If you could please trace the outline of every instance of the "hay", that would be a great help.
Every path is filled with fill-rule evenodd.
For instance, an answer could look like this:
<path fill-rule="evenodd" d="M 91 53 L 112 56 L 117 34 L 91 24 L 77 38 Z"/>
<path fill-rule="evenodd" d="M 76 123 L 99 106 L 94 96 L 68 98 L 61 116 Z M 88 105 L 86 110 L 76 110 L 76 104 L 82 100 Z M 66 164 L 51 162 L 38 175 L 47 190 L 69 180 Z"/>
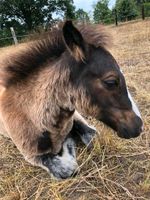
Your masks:
<path fill-rule="evenodd" d="M 25 161 L 18 151 L 9 139 L 0 137 L 0 198 L 4 200 L 11 195 L 17 194 L 13 199 L 18 198 L 22 200 L 107 200 L 146 200 L 150 199 L 150 92 L 150 21 L 140 21 L 142 22 L 128 23 L 119 27 L 107 27 L 114 37 L 114 46 L 111 51 L 119 63 L 124 72 L 128 84 L 131 92 L 136 100 L 141 110 L 144 122 L 144 132 L 139 138 L 132 140 L 123 140 L 118 138 L 113 131 L 106 127 L 101 123 L 89 118 L 89 121 L 94 125 L 95 125 L 99 133 L 94 143 L 94 149 L 89 153 L 86 148 L 78 149 L 78 162 L 80 165 L 80 172 L 77 177 L 59 182 L 51 179 L 47 173 L 38 167 L 33 167 Z"/>

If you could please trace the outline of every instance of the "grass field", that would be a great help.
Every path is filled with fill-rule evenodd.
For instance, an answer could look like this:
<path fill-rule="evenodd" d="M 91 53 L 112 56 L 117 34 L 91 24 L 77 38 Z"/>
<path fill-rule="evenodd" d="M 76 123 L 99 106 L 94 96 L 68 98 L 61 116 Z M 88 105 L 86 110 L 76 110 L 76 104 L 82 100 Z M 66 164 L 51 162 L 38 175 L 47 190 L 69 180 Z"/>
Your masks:
<path fill-rule="evenodd" d="M 63 181 L 52 180 L 48 174 L 43 170 L 37 167 L 33 167 L 25 161 L 11 141 L 0 136 L 0 200 L 73 200 L 150 200 L 150 21 L 139 22 L 123 24 L 118 27 L 108 27 L 108 31 L 110 31 L 114 39 L 114 44 L 110 50 L 117 60 L 124 72 L 127 83 L 141 111 L 144 122 L 144 130 L 142 134 L 139 138 L 132 140 L 124 140 L 117 137 L 114 132 L 96 120 L 89 119 L 90 123 L 96 126 L 98 134 L 94 142 L 94 149 L 88 153 L 86 148 L 78 149 L 77 159 L 80 166 L 80 173 L 74 178 Z"/>

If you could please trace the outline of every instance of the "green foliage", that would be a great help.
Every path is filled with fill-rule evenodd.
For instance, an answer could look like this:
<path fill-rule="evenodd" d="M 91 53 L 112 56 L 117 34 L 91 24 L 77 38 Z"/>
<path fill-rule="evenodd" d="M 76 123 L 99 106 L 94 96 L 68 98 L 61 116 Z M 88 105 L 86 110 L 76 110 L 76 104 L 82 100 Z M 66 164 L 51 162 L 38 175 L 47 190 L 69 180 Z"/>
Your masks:
<path fill-rule="evenodd" d="M 109 1 L 107 0 L 100 0 L 102 1 L 98 1 L 95 7 L 94 12 L 94 19 L 95 23 L 104 23 L 108 24 L 112 22 L 112 16 L 111 11 L 108 6 Z"/>
<path fill-rule="evenodd" d="M 1 47 L 12 44 L 13 40 L 11 39 L 11 35 L 10 30 L 9 30 L 5 28 L 5 29 L 2 30 L 4 31 L 0 30 L 0 47 Z M 4 41 L 3 38 L 6 38 Z"/>
<path fill-rule="evenodd" d="M 145 16 L 148 17 L 150 17 L 150 2 L 148 3 L 144 3 Z"/>
<path fill-rule="evenodd" d="M 0 37 L 1 41 L 0 45 L 2 46 L 5 42 L 9 44 L 8 39 L 4 42 L 2 42 L 2 38 L 6 37 L 11 34 L 10 33 L 10 27 L 14 27 L 15 31 L 17 35 L 23 35 L 34 30 L 38 30 L 42 28 L 46 28 L 52 24 L 55 20 L 54 18 L 53 20 L 53 14 L 55 13 L 62 17 L 71 19 L 75 19 L 75 8 L 73 4 L 73 0 L 42 0 L 0 0 Z"/>
<path fill-rule="evenodd" d="M 133 0 L 117 0 L 116 2 L 116 6 L 115 6 L 117 10 L 118 15 L 118 19 L 121 21 L 125 21 L 134 19 L 138 16 L 138 12 L 136 4 L 137 3 Z"/>
<path fill-rule="evenodd" d="M 78 9 L 75 14 L 75 16 L 76 20 L 80 21 L 87 22 L 90 20 L 87 12 L 86 12 L 82 9 Z"/>
<path fill-rule="evenodd" d="M 2 20 L 3 19 L 1 23 L 3 27 L 7 27 L 8 23 L 6 22 L 10 22 L 14 21 L 19 22 L 19 23 L 23 28 L 27 30 L 31 30 L 35 29 L 39 26 L 43 26 L 48 23 L 50 23 L 53 19 L 52 13 L 56 12 L 63 13 L 66 18 L 74 18 L 75 16 L 74 14 L 75 8 L 73 5 L 73 0 L 68 0 L 64 1 L 60 0 L 26 0 L 28 1 L 22 0 L 0 0 L 0 16 L 2 16 Z"/>
<path fill-rule="evenodd" d="M 55 7 L 52 3 L 48 3 L 48 1 L 44 0 L 35 0 L 37 1 L 32 0 L 28 1 L 20 0 L 0 0 L 1 7 L 0 9 L 0 13 L 2 13 L 4 21 L 3 21 L 6 27 L 6 25 L 7 21 L 11 21 L 14 20 L 20 22 L 27 30 L 31 30 L 37 26 L 45 22 L 45 19 L 51 20 L 51 12 L 55 11 Z"/>
<path fill-rule="evenodd" d="M 57 2 L 56 12 L 63 15 L 66 19 L 75 19 L 75 6 L 73 4 L 73 0 L 62 0 L 64 1 L 60 0 L 55 1 Z"/>
<path fill-rule="evenodd" d="M 150 3 L 150 0 L 135 0 L 136 4 L 139 5 L 145 3 Z"/>
<path fill-rule="evenodd" d="M 143 15 L 145 17 L 150 17 L 150 0 L 136 0 L 136 3 L 139 14 L 139 18 L 140 17 Z"/>

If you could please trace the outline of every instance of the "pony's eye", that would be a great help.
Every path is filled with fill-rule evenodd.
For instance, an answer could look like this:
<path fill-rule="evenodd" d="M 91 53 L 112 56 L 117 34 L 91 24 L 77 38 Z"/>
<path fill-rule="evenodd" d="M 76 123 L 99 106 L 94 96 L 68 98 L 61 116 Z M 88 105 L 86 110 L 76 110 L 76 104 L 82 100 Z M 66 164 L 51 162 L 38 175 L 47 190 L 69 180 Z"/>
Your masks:
<path fill-rule="evenodd" d="M 115 79 L 111 79 L 109 80 L 105 80 L 104 82 L 105 86 L 109 89 L 113 89 L 117 87 L 118 87 L 119 83 L 119 80 Z"/>

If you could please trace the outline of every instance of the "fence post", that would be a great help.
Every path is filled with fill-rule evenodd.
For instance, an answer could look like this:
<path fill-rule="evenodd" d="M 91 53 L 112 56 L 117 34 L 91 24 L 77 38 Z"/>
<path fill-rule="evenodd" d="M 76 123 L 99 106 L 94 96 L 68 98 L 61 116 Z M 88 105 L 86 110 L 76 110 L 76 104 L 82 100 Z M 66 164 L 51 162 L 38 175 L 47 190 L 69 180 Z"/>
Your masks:
<path fill-rule="evenodd" d="M 115 23 L 117 27 L 118 25 L 118 18 L 117 13 L 117 9 L 113 10 L 115 11 Z"/>
<path fill-rule="evenodd" d="M 145 20 L 145 14 L 144 1 L 143 1 L 141 10 L 142 14 L 142 19 Z"/>
<path fill-rule="evenodd" d="M 145 17 L 145 7 L 144 6 L 145 0 L 142 0 L 142 6 L 141 4 L 142 8 L 141 6 L 142 18 L 144 21 Z"/>
<path fill-rule="evenodd" d="M 10 27 L 11 32 L 15 45 L 19 44 L 18 43 L 18 41 L 13 27 Z"/>

